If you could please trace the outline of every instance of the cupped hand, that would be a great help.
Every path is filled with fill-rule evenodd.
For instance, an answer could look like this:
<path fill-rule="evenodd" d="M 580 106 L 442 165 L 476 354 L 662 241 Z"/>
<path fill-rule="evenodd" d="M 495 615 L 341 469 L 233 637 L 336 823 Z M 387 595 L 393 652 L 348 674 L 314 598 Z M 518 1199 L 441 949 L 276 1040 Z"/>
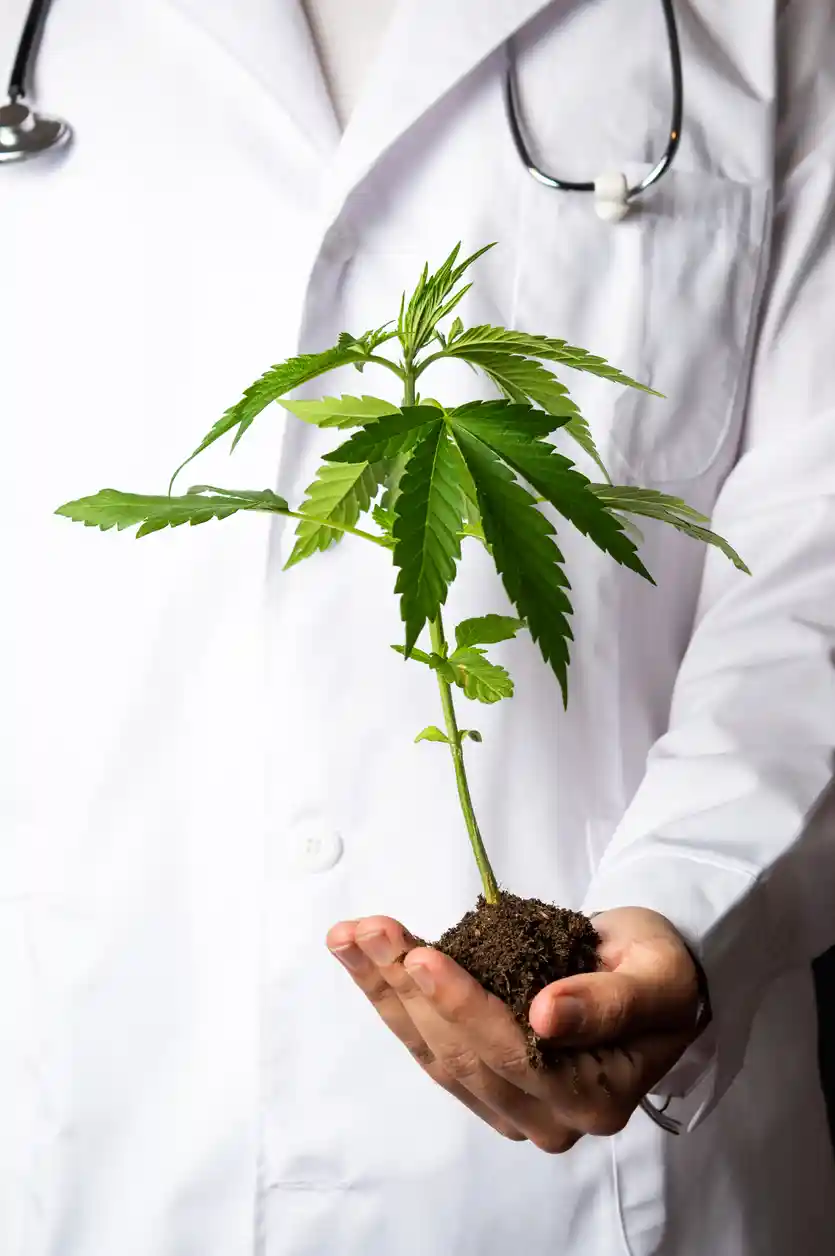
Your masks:
<path fill-rule="evenodd" d="M 547 1072 L 531 1068 L 524 1034 L 507 1007 L 447 956 L 429 947 L 416 947 L 412 937 L 398 921 L 381 915 L 337 924 L 328 933 L 327 944 L 391 1030 L 430 1077 L 501 1134 L 515 1141 L 529 1140 L 547 1153 L 565 1152 L 585 1134 L 608 1135 L 621 1130 L 640 1101 L 671 1068 L 695 1036 L 699 993 L 695 965 L 679 934 L 663 916 L 645 909 L 625 907 L 602 913 L 593 920 L 600 939 L 601 971 L 552 982 L 535 997 L 530 1010 L 530 1023 L 536 1033 L 566 1047 L 566 1064 Z"/>

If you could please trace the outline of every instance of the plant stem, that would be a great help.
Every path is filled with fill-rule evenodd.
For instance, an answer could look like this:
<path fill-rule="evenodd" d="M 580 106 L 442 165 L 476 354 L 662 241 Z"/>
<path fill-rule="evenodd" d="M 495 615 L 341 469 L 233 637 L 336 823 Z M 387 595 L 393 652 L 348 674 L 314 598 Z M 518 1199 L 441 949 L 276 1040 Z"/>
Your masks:
<path fill-rule="evenodd" d="M 470 841 L 481 878 L 485 900 L 491 904 L 497 904 L 499 895 L 498 885 L 487 855 L 477 823 L 466 774 L 461 734 L 458 727 L 450 683 L 438 671 L 436 674 L 460 803 Z M 415 383 L 416 375 L 411 354 L 407 351 L 404 355 L 404 391 L 403 406 L 413 406 L 415 402 Z M 446 658 L 446 643 L 440 610 L 435 620 L 430 623 L 430 635 L 433 651 Z"/>
<path fill-rule="evenodd" d="M 498 886 L 484 846 L 477 822 L 467 780 L 461 736 L 457 722 L 450 683 L 438 672 L 436 674 L 453 763 L 460 802 L 472 848 L 481 878 L 485 900 L 493 905 L 498 902 Z M 430 635 L 433 651 L 446 658 L 446 645 L 440 612 L 430 626 Z"/>
<path fill-rule="evenodd" d="M 367 354 L 364 360 L 384 367 L 397 375 L 399 379 L 404 379 L 404 372 L 402 368 L 389 359 L 381 355 L 372 354 Z"/>
<path fill-rule="evenodd" d="M 331 520 L 321 519 L 305 512 L 288 510 L 276 512 L 295 519 L 304 520 L 342 533 L 349 534 L 370 541 L 379 546 L 386 548 L 391 548 L 391 544 L 387 537 L 379 536 L 351 526 Z"/>
<path fill-rule="evenodd" d="M 415 403 L 415 386 L 416 374 L 411 356 L 407 355 L 404 359 L 403 373 L 404 385 L 404 391 L 403 406 L 413 407 Z"/>

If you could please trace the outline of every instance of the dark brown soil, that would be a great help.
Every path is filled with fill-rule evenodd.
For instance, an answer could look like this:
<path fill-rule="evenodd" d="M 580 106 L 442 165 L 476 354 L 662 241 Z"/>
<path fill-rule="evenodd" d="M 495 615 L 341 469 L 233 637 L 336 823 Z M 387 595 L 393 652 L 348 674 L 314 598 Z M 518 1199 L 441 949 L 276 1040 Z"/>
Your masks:
<path fill-rule="evenodd" d="M 528 1013 L 535 995 L 548 984 L 570 975 L 594 971 L 599 967 L 597 953 L 599 938 L 588 918 L 581 914 L 551 905 L 537 899 L 525 899 L 506 891 L 500 891 L 499 903 L 490 906 L 480 895 L 475 909 L 468 912 L 432 946 L 448 955 L 480 982 L 482 986 L 506 1002 L 526 1033 L 529 1059 L 533 1068 L 555 1067 L 567 1054 L 535 1035 L 528 1022 Z"/>

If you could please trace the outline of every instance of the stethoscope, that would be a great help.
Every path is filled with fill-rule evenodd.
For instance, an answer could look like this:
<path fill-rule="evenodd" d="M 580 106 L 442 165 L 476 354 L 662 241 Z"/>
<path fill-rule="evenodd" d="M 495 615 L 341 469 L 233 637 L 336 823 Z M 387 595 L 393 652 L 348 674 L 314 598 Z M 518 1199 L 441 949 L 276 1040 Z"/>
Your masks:
<path fill-rule="evenodd" d="M 39 114 L 25 102 L 27 82 L 34 67 L 38 45 L 51 0 L 32 0 L 24 25 L 7 88 L 8 102 L 0 107 L 0 162 L 20 161 L 47 152 L 67 143 L 71 139 L 72 131 L 69 125 L 61 119 Z"/>
<path fill-rule="evenodd" d="M 534 161 L 523 130 L 515 59 L 510 55 L 505 84 L 505 99 L 509 128 L 521 161 L 532 177 L 545 186 L 556 190 L 594 194 L 597 213 L 606 220 L 615 221 L 625 216 L 630 204 L 661 179 L 671 165 L 680 142 L 683 110 L 683 80 L 679 39 L 672 0 L 661 0 L 669 49 L 673 95 L 671 126 L 664 154 L 644 178 L 630 186 L 622 173 L 604 174 L 591 183 L 564 180 L 539 168 Z M 26 85 L 31 79 L 40 38 L 51 0 L 32 0 L 25 22 L 8 85 L 8 103 L 0 107 L 0 162 L 13 162 L 33 157 L 67 143 L 72 137 L 71 127 L 62 119 L 39 114 L 26 103 Z"/>

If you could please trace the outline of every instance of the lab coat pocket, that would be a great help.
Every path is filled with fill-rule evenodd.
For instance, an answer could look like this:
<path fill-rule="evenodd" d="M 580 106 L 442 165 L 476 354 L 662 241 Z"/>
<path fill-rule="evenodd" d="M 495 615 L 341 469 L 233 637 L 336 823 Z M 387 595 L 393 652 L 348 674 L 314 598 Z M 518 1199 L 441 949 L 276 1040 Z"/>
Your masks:
<path fill-rule="evenodd" d="M 598 220 L 588 195 L 554 193 L 531 182 L 522 223 L 513 325 L 570 341 L 604 357 L 635 378 L 664 394 L 664 400 L 566 369 L 558 370 L 582 409 L 613 478 L 661 482 L 687 482 L 707 473 L 722 453 L 734 449 L 744 403 L 764 266 L 770 199 L 768 189 L 715 176 L 673 170 L 616 225 Z"/>

